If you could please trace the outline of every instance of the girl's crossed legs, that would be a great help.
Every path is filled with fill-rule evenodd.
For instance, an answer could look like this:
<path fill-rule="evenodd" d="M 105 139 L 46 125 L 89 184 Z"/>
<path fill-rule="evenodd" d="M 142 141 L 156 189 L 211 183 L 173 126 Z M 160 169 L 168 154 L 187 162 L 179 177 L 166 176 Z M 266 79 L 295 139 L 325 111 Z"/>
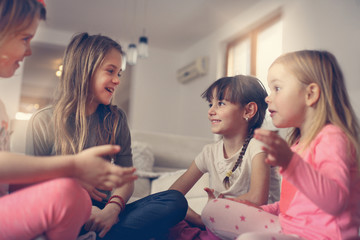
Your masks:
<path fill-rule="evenodd" d="M 277 216 L 251 206 L 227 199 L 220 198 L 209 201 L 203 210 L 201 216 L 204 224 L 208 228 L 216 235 L 222 239 L 253 240 L 286 240 L 299 240 L 299 237 L 287 235 L 281 233 L 281 227 Z"/>
<path fill-rule="evenodd" d="M 51 240 L 76 239 L 81 227 L 90 216 L 91 208 L 91 201 L 88 194 L 75 179 L 61 178 L 30 186 L 0 198 L 0 239 L 5 239 L 9 240 L 16 239 L 33 239 L 39 235 L 46 235 L 47 239 Z"/>

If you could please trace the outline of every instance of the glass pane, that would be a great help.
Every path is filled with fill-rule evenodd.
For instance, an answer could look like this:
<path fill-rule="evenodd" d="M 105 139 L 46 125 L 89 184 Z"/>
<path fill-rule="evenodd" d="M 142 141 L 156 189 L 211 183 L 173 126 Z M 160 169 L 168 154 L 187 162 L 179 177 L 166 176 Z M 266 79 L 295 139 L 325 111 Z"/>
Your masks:
<path fill-rule="evenodd" d="M 268 69 L 271 64 L 278 56 L 282 54 L 282 21 L 280 21 L 259 33 L 257 41 L 257 53 L 256 62 L 257 76 L 263 83 L 269 95 L 270 91 L 268 87 L 267 80 L 267 75 Z M 277 129 L 273 125 L 269 112 L 267 112 L 263 126 L 263 128 L 272 129 Z"/>
<path fill-rule="evenodd" d="M 232 76 L 240 74 L 250 74 L 250 56 L 251 52 L 250 43 L 250 39 L 246 38 L 229 49 L 227 74 L 228 76 Z"/>
<path fill-rule="evenodd" d="M 258 78 L 262 81 L 268 92 L 269 90 L 267 84 L 267 75 L 268 69 L 271 64 L 278 56 L 282 54 L 282 21 L 278 21 L 278 22 L 266 29 L 259 33 L 257 41 L 257 45 L 256 68 L 256 74 Z"/>

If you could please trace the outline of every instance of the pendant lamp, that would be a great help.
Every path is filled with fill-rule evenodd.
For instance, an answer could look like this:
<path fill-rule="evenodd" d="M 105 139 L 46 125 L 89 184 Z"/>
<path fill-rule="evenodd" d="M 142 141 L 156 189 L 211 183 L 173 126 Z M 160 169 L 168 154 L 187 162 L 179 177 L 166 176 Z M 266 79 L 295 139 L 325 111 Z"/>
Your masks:
<path fill-rule="evenodd" d="M 136 44 L 132 43 L 130 44 L 129 44 L 126 55 L 127 55 L 127 63 L 130 65 L 135 65 L 137 61 L 138 53 L 136 46 Z"/>
<path fill-rule="evenodd" d="M 127 57 L 126 58 L 126 54 L 124 51 L 122 54 L 122 59 L 121 70 L 124 71 L 125 71 L 126 67 Z"/>
<path fill-rule="evenodd" d="M 138 56 L 141 58 L 147 58 L 149 57 L 148 46 L 148 38 L 145 36 L 141 36 L 139 39 Z"/>

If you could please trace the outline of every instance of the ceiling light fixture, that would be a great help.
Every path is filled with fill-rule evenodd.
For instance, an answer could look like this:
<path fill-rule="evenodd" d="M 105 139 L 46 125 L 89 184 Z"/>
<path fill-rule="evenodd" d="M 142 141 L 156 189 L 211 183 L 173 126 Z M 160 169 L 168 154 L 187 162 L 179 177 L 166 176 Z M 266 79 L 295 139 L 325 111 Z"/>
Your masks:
<path fill-rule="evenodd" d="M 126 51 L 127 59 L 127 63 L 130 65 L 135 65 L 137 61 L 138 53 L 135 43 L 130 43 L 128 46 L 127 53 Z M 133 26 L 131 30 L 131 34 L 133 37 L 133 32 L 136 27 L 136 7 L 136 1 L 133 1 L 134 6 L 133 7 L 134 11 L 133 18 L 132 24 L 133 22 Z"/>
<path fill-rule="evenodd" d="M 130 65 L 135 65 L 137 61 L 138 54 L 136 46 L 136 44 L 132 43 L 130 44 L 129 44 L 126 55 L 127 55 L 126 60 L 126 62 Z"/>
<path fill-rule="evenodd" d="M 138 54 L 140 58 L 147 58 L 149 57 L 148 46 L 148 39 L 145 34 L 145 31 L 146 27 L 145 27 L 147 16 L 147 0 L 144 0 L 144 12 L 143 16 L 144 18 L 143 23 L 144 25 L 143 34 L 144 35 L 140 36 L 139 41 Z"/>

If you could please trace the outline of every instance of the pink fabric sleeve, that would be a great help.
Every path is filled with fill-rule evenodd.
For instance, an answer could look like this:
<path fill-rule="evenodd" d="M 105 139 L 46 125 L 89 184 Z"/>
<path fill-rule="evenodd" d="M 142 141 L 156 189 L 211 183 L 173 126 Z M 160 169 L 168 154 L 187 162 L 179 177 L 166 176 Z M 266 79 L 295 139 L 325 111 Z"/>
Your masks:
<path fill-rule="evenodd" d="M 351 159 L 349 152 L 348 141 L 346 135 L 337 127 L 328 124 L 320 133 L 312 143 L 308 151 L 304 152 L 304 158 L 295 153 L 291 161 L 286 170 L 279 170 L 285 178 L 322 210 L 330 214 L 335 215 L 339 214 L 346 206 L 348 202 L 350 183 L 350 171 Z M 312 159 L 312 163 L 306 162 L 305 159 Z"/>

